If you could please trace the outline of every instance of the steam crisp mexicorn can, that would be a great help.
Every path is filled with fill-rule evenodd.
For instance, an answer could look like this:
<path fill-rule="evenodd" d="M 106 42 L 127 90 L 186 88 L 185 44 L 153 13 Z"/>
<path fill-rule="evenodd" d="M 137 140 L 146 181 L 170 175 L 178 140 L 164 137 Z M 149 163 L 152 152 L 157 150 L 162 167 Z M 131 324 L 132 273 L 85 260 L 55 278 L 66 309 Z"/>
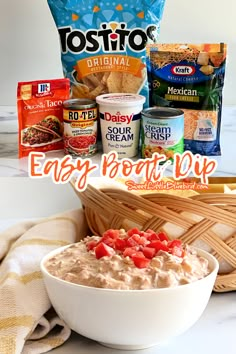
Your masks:
<path fill-rule="evenodd" d="M 153 108 L 148 108 L 142 111 L 141 124 L 141 154 L 143 158 L 148 158 L 152 157 L 152 154 L 156 152 L 157 153 L 166 155 L 167 159 L 173 160 L 174 154 L 178 152 L 179 153 L 183 153 L 184 149 L 184 112 L 179 109 L 160 107 L 151 107 Z"/>
<path fill-rule="evenodd" d="M 65 153 L 77 157 L 86 157 L 94 154 L 97 150 L 97 106 L 95 101 L 87 99 L 72 99 L 64 101 L 63 106 L 64 136 L 63 134 L 64 144 L 64 149 Z"/>

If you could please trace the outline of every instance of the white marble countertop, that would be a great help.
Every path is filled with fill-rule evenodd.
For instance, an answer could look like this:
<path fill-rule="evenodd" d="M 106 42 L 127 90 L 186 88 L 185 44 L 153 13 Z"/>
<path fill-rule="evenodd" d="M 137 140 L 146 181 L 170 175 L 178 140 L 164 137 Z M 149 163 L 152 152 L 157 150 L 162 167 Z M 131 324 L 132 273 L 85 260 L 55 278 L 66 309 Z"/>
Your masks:
<path fill-rule="evenodd" d="M 236 292 L 231 293 L 214 293 L 211 297 L 209 302 L 202 316 L 195 325 L 182 335 L 174 339 L 164 347 L 153 347 L 145 350 L 137 351 L 133 351 L 134 354 L 208 354 L 212 353 L 217 354 L 236 354 L 235 336 L 236 320 Z M 39 181 L 28 178 L 16 178 L 0 178 L 0 230 L 4 230 L 12 224 L 25 219 L 39 218 L 59 213 L 65 210 L 81 207 L 80 201 L 69 184 L 63 185 L 55 185 L 50 178 Z M 52 351 L 53 354 L 129 354 L 133 352 L 129 352 L 106 348 L 97 343 L 73 333 L 69 340 L 62 346 Z M 34 202 L 32 208 L 32 195 Z"/>
<path fill-rule="evenodd" d="M 28 158 L 18 159 L 18 124 L 17 120 L 16 107 L 0 106 L 0 176 L 28 176 L 27 168 Z M 214 158 L 218 163 L 218 167 L 213 176 L 236 176 L 236 163 L 234 163 L 234 156 L 236 156 L 236 146 L 235 142 L 236 134 L 236 127 L 235 123 L 236 113 L 236 106 L 228 106 L 223 107 L 221 127 L 221 145 L 222 155 Z M 47 153 L 47 157 L 63 157 L 64 155 L 63 151 L 58 152 Z M 93 163 L 100 163 L 101 152 L 92 157 Z M 94 176 L 99 176 L 99 171 L 96 171 Z M 167 168 L 167 173 L 171 174 L 171 168 L 169 168 L 169 172 Z"/>

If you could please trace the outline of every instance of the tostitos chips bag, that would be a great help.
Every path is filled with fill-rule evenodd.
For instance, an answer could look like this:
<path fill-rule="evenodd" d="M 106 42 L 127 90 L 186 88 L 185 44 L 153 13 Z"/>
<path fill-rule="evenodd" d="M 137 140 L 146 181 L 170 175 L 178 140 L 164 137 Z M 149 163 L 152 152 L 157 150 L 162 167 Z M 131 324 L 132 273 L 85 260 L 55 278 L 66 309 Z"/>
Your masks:
<path fill-rule="evenodd" d="M 112 1 L 90 0 L 47 0 L 59 32 L 63 68 L 65 76 L 71 80 L 72 98 L 87 98 L 94 99 L 99 95 L 105 93 L 139 93 L 145 96 L 148 103 L 148 87 L 146 67 L 146 44 L 157 42 L 159 31 L 160 22 L 166 0 L 116 0 Z"/>

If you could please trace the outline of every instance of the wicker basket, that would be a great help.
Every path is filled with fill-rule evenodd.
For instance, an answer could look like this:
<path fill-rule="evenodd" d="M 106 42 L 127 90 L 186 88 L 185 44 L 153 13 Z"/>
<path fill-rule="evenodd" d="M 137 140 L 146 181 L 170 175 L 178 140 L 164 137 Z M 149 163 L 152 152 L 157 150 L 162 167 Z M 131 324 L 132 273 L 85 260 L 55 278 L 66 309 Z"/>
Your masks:
<path fill-rule="evenodd" d="M 116 229 L 137 226 L 142 230 L 151 229 L 158 231 L 167 227 L 169 238 L 176 238 L 175 230 L 180 229 L 184 232 L 177 238 L 181 238 L 185 243 L 196 245 L 198 241 L 221 262 L 228 265 L 228 270 L 223 273 L 218 275 L 214 288 L 215 292 L 223 292 L 236 290 L 236 195 L 217 193 L 212 194 L 204 193 L 188 198 L 158 193 L 154 193 L 142 195 L 137 195 L 120 189 L 112 188 L 97 189 L 90 185 L 87 188 L 84 192 L 75 191 L 79 197 L 84 208 L 87 220 L 92 233 L 100 235 L 107 229 L 112 228 Z M 222 239 L 221 230 L 227 229 L 228 234 Z"/>

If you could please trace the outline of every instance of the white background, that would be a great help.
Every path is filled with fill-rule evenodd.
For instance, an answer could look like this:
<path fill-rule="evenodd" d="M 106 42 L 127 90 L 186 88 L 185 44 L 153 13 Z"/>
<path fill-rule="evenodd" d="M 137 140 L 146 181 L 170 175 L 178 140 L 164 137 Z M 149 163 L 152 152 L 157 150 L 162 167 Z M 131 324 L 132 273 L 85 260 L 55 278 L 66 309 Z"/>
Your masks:
<path fill-rule="evenodd" d="M 18 81 L 62 77 L 59 42 L 57 32 L 46 0 L 0 0 L 0 105 L 16 105 L 16 87 Z M 229 47 L 227 71 L 224 94 L 224 104 L 236 104 L 236 23 L 236 0 L 166 0 L 166 4 L 161 29 L 160 42 L 189 42 L 193 43 L 210 42 L 227 42 Z"/>
<path fill-rule="evenodd" d="M 81 203 L 79 198 L 69 183 L 56 185 L 51 178 L 35 179 L 25 177 L 17 178 L 16 177 L 6 178 L 1 177 L 0 180 L 0 189 L 1 201 L 5 202 L 0 204 L 0 231 L 2 222 L 7 219 L 14 220 L 46 217 L 55 214 L 64 212 L 66 210 L 81 208 Z"/>

